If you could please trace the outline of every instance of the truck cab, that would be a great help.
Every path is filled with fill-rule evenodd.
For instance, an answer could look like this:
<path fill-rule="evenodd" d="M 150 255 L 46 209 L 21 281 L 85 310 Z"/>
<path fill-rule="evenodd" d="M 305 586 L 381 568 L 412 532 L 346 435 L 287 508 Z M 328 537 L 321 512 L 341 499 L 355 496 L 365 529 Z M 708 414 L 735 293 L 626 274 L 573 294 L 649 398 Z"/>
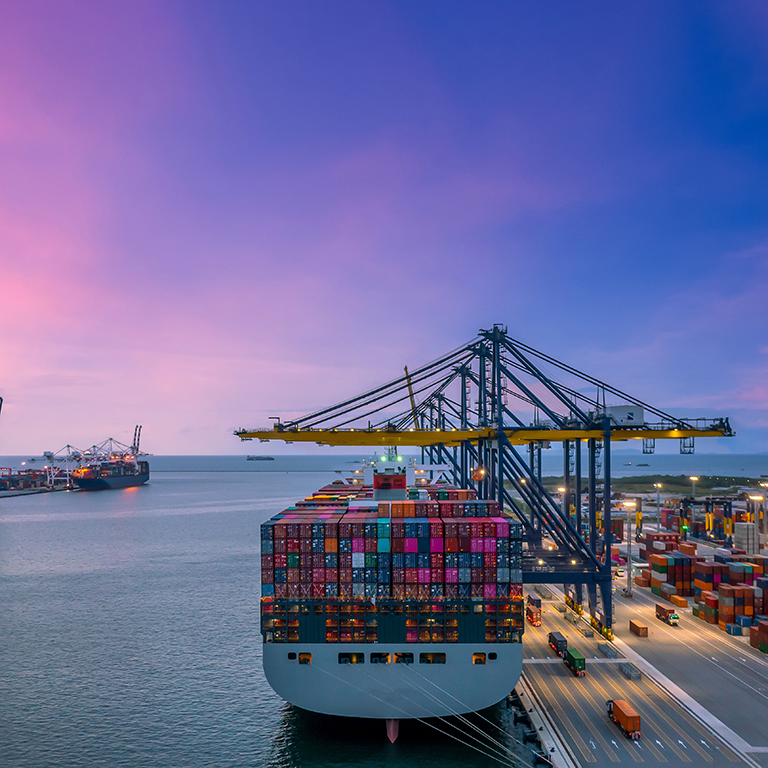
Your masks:
<path fill-rule="evenodd" d="M 677 626 L 679 623 L 679 617 L 674 608 L 657 603 L 655 606 L 657 618 L 667 623 L 671 626 Z"/>

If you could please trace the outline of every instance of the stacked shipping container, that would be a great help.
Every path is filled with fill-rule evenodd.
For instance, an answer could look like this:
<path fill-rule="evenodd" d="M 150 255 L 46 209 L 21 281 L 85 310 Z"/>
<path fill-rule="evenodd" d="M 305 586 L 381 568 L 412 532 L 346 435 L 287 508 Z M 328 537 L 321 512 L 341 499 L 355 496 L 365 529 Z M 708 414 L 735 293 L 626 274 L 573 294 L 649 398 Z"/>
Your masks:
<path fill-rule="evenodd" d="M 261 525 L 262 598 L 268 601 L 312 601 L 315 611 L 327 615 L 327 604 L 363 601 L 380 602 L 463 600 L 492 601 L 484 607 L 488 625 L 488 611 L 501 601 L 500 613 L 509 614 L 510 624 L 502 620 L 493 642 L 509 641 L 516 630 L 522 630 L 522 607 L 509 613 L 509 602 L 518 603 L 522 597 L 522 524 L 500 513 L 498 502 L 470 499 L 471 492 L 448 489 L 427 489 L 431 498 L 361 504 L 361 499 L 370 498 L 369 488 L 359 487 L 345 498 L 332 486 Z M 265 640 L 279 642 L 299 642 L 301 638 L 301 618 L 275 623 L 273 606 L 263 606 Z M 326 632 L 325 642 L 353 642 L 354 622 L 348 633 Z M 379 632 L 366 632 L 360 627 L 357 641 L 379 642 Z M 403 640 L 409 642 L 423 642 L 415 628 Z"/>

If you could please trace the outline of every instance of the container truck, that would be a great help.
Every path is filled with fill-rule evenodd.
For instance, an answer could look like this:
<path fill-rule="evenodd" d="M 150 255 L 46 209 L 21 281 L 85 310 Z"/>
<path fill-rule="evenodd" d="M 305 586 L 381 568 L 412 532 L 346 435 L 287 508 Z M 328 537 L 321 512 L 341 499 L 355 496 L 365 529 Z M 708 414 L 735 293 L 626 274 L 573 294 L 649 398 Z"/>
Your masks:
<path fill-rule="evenodd" d="M 624 700 L 608 700 L 606 703 L 608 716 L 622 731 L 626 738 L 634 740 L 638 740 L 641 734 L 640 727 L 640 717 L 634 709 Z"/>
<path fill-rule="evenodd" d="M 527 604 L 541 609 L 542 605 L 541 598 L 533 594 L 529 593 L 526 598 Z"/>
<path fill-rule="evenodd" d="M 559 656 L 563 656 L 567 649 L 567 639 L 559 632 L 550 632 L 548 635 L 548 640 L 549 644 L 552 648 Z"/>
<path fill-rule="evenodd" d="M 542 625 L 541 618 L 541 610 L 537 607 L 530 604 L 526 608 L 526 617 L 529 622 L 534 626 L 539 627 Z"/>
<path fill-rule="evenodd" d="M 586 675 L 585 658 L 578 650 L 572 648 L 568 648 L 563 655 L 564 662 L 578 678 Z"/>
<path fill-rule="evenodd" d="M 672 626 L 677 626 L 679 623 L 679 617 L 674 608 L 665 606 L 661 604 L 656 604 L 655 607 L 656 613 L 656 617 Z"/>

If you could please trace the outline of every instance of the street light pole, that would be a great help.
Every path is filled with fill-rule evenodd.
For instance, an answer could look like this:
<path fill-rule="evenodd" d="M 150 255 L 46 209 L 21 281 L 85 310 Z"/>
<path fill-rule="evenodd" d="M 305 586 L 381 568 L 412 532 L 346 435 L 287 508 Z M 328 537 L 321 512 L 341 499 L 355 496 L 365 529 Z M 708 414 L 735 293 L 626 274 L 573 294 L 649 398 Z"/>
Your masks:
<path fill-rule="evenodd" d="M 632 576 L 631 551 L 631 510 L 637 506 L 637 501 L 624 501 L 623 504 L 627 511 L 627 533 L 626 537 L 627 541 L 627 587 L 625 593 L 627 597 L 632 597 L 631 580 Z"/>
<path fill-rule="evenodd" d="M 657 532 L 661 531 L 660 530 L 660 519 L 661 515 L 660 498 L 660 492 L 662 485 L 661 483 L 655 483 L 654 486 L 657 492 Z"/>
<path fill-rule="evenodd" d="M 695 498 L 696 482 L 700 478 L 697 476 L 690 476 L 689 478 L 692 482 L 692 497 L 693 499 L 691 507 L 691 517 L 690 526 L 691 534 L 693 534 L 693 524 L 695 521 L 695 510 L 696 496 Z"/>

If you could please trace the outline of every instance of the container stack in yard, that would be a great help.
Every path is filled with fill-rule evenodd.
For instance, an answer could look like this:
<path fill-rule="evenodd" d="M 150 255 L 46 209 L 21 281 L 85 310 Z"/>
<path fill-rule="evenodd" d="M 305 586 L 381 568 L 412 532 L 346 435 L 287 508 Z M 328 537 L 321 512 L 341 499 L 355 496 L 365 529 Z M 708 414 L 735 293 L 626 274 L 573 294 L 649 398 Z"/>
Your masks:
<path fill-rule="evenodd" d="M 639 554 L 641 558 L 649 562 L 651 555 L 672 551 L 678 549 L 679 539 L 679 534 L 655 532 L 649 532 L 640 537 L 639 542 Z"/>
<path fill-rule="evenodd" d="M 758 578 L 754 585 L 740 584 L 733 584 L 723 581 L 718 582 L 715 590 L 702 590 L 692 611 L 694 616 L 732 635 L 746 634 L 745 630 L 759 626 L 760 622 L 766 620 L 764 613 L 767 607 L 764 597 L 765 591 L 768 587 L 768 579 Z"/>
<path fill-rule="evenodd" d="M 692 577 L 695 560 L 692 556 L 685 555 L 677 551 L 673 551 L 663 554 L 652 554 L 650 558 L 651 570 L 650 586 L 653 593 L 670 601 L 673 596 L 687 597 L 692 595 Z"/>

